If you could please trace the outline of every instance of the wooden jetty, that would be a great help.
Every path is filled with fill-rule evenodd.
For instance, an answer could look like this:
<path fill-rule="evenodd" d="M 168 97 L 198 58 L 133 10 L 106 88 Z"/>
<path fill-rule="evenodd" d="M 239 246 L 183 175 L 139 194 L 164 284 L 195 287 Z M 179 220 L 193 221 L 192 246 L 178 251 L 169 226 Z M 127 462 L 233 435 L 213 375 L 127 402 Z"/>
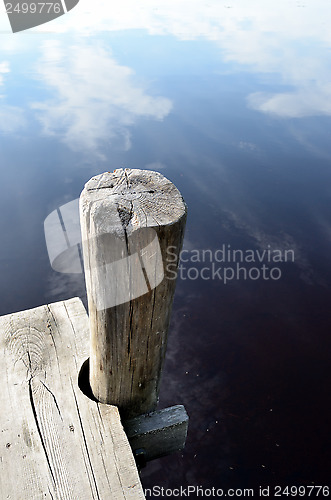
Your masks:
<path fill-rule="evenodd" d="M 160 263 L 167 245 L 174 245 L 180 253 L 186 216 L 186 207 L 174 185 L 157 172 L 123 169 L 94 178 L 86 185 L 81 198 L 81 221 L 83 237 L 84 260 L 89 306 L 89 318 L 80 299 L 75 298 L 0 317 L 0 364 L 2 387 L 0 394 L 0 498 L 13 500 L 38 499 L 74 500 L 143 499 L 144 495 L 134 457 L 141 454 L 146 461 L 184 448 L 188 421 L 184 407 L 180 405 L 155 412 L 175 284 L 160 277 Z M 131 286 L 123 288 L 123 268 L 132 277 L 136 268 L 140 270 L 148 286 L 146 291 L 138 286 L 133 297 Z M 115 288 L 102 278 L 119 259 L 125 263 L 116 276 L 117 284 Z M 119 241 L 115 254 L 110 248 L 115 236 Z M 143 226 L 148 232 L 139 231 Z"/>
<path fill-rule="evenodd" d="M 116 407 L 97 403 L 86 397 L 78 387 L 79 370 L 89 355 L 89 330 L 87 314 L 80 300 L 76 298 L 5 316 L 0 318 L 1 344 L 1 378 L 4 387 L 0 393 L 1 408 L 0 459 L 0 498 L 18 500 L 29 499 L 119 499 L 144 498 L 135 462 Z"/>

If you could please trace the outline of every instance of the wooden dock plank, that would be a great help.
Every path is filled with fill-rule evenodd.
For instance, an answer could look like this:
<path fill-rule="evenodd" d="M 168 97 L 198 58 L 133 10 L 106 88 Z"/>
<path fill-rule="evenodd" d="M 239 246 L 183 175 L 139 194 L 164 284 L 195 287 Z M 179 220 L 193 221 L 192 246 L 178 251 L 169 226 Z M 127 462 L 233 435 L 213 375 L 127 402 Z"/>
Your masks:
<path fill-rule="evenodd" d="M 17 500 L 32 499 L 73 500 L 144 499 L 143 492 L 133 456 L 116 407 L 97 403 L 86 397 L 78 387 L 78 377 L 81 366 L 89 354 L 89 331 L 87 314 L 80 300 L 76 298 L 5 316 L 0 318 L 0 372 L 3 385 L 0 395 L 0 498 Z"/>

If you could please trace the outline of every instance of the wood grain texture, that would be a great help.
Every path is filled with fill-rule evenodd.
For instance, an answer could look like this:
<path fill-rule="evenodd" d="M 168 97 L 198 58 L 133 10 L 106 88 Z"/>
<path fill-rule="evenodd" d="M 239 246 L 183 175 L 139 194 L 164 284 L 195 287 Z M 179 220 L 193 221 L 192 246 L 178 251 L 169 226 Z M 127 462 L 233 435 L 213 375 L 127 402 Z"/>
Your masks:
<path fill-rule="evenodd" d="M 90 366 L 90 384 L 96 400 L 117 405 L 124 419 L 155 410 L 157 404 L 161 372 L 166 349 L 168 328 L 176 281 L 165 274 L 165 266 L 168 256 L 167 248 L 172 250 L 173 268 L 177 266 L 179 253 L 182 246 L 187 210 L 180 192 L 169 180 L 157 172 L 131 169 L 117 169 L 113 173 L 107 172 L 91 179 L 85 186 L 80 198 L 80 211 L 86 284 L 88 299 L 91 337 Z"/>
<path fill-rule="evenodd" d="M 121 423 L 116 407 L 96 403 L 87 398 L 78 388 L 78 376 L 81 366 L 88 356 L 89 331 L 87 314 L 80 300 L 76 298 L 44 306 L 0 317 L 0 364 L 2 387 L 0 394 L 0 498 L 16 500 L 34 499 L 75 500 L 144 499 L 143 493 L 132 453 Z"/>

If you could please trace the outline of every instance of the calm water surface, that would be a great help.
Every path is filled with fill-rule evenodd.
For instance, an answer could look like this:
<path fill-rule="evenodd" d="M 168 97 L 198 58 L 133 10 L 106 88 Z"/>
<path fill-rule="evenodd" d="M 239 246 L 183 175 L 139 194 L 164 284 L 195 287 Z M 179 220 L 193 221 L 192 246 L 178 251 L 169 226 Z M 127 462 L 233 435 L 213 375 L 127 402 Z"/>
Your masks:
<path fill-rule="evenodd" d="M 160 2 L 157 8 L 148 1 L 138 5 L 128 1 L 113 10 L 101 3 L 84 0 L 66 16 L 34 30 L 11 35 L 5 14 L 1 17 L 0 80 L 0 223 L 2 239 L 0 249 L 0 314 L 4 314 L 75 296 L 86 297 L 83 276 L 56 272 L 50 267 L 44 235 L 44 219 L 55 209 L 78 197 L 87 179 L 104 171 L 124 167 L 158 170 L 174 182 L 183 195 L 189 208 L 181 276 L 177 285 L 159 407 L 184 403 L 191 420 L 185 451 L 150 463 L 141 473 L 144 488 L 198 485 L 207 488 L 254 488 L 257 494 L 259 485 L 328 485 L 330 476 L 331 229 L 331 127 L 330 2 L 304 2 L 285 0 L 272 7 L 256 0 L 249 2 Z M 255 256 L 256 262 L 241 262 L 239 275 L 224 282 L 224 267 L 238 270 L 233 259 L 189 261 L 207 249 L 220 258 L 222 249 L 237 249 Z M 262 265 L 276 269 L 273 278 L 261 275 Z M 284 257 L 275 263 L 266 257 L 276 255 Z M 222 270 L 212 273 L 212 265 Z"/>

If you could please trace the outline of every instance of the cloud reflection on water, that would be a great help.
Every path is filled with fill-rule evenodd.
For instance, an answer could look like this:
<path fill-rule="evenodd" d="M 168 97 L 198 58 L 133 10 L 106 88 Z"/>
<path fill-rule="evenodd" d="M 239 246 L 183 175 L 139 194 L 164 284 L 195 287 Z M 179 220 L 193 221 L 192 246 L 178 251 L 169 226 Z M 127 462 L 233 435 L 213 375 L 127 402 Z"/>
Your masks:
<path fill-rule="evenodd" d="M 151 0 L 146 0 L 142 3 L 126 0 L 115 6 L 104 0 L 92 2 L 81 0 L 74 11 L 53 21 L 47 27 L 41 26 L 27 32 L 43 36 L 42 57 L 37 64 L 39 78 L 57 93 L 57 97 L 45 102 L 34 102 L 33 106 L 37 111 L 45 133 L 60 136 L 73 150 L 82 149 L 82 143 L 87 150 L 96 150 L 101 140 L 126 150 L 130 148 L 130 128 L 139 116 L 162 119 L 171 111 L 172 105 L 168 98 L 151 96 L 143 89 L 135 85 L 133 71 L 117 62 L 109 51 L 98 45 L 87 44 L 80 46 L 74 44 L 68 47 L 61 39 L 45 41 L 44 37 L 80 33 L 106 36 L 109 32 L 136 30 L 143 30 L 151 35 L 173 36 L 182 41 L 207 40 L 216 45 L 220 53 L 219 73 L 238 71 L 259 74 L 262 83 L 268 85 L 269 74 L 274 82 L 277 74 L 278 88 L 257 89 L 247 94 L 247 106 L 257 111 L 284 118 L 296 118 L 319 115 L 331 115 L 330 94 L 331 69 L 328 63 L 331 40 L 328 17 L 331 13 L 330 4 L 325 0 L 317 0 L 313 3 L 301 4 L 296 1 L 281 0 L 276 4 L 261 4 L 260 0 L 228 2 L 210 1 L 204 4 L 196 0 L 178 2 L 161 0 L 157 5 Z M 30 37 L 15 38 L 13 34 L 2 38 L 2 51 L 13 52 L 13 46 L 22 51 Z M 19 116 L 15 109 L 7 108 L 4 121 L 9 113 Z M 10 118 L 10 130 L 20 125 Z M 6 67 L 0 68 L 0 82 Z M 177 54 L 171 54 L 175 61 Z"/>
<path fill-rule="evenodd" d="M 43 132 L 48 135 L 58 135 L 73 150 L 88 150 L 97 152 L 99 146 L 102 141 L 114 144 L 127 151 L 131 145 L 129 126 L 133 125 L 137 119 L 144 117 L 161 120 L 169 113 L 172 107 L 172 102 L 168 98 L 151 96 L 142 88 L 137 86 L 134 81 L 134 73 L 130 68 L 119 64 L 115 61 L 110 52 L 98 44 L 90 45 L 72 45 L 68 47 L 58 41 L 46 41 L 42 49 L 43 54 L 37 65 L 38 78 L 51 89 L 55 91 L 53 98 L 31 104 L 43 126 Z"/>
<path fill-rule="evenodd" d="M 264 4 L 259 0 L 253 0 L 248 3 L 243 0 L 221 2 L 212 0 L 207 3 L 196 0 L 176 2 L 175 0 L 160 1 L 157 5 L 151 0 L 146 0 L 142 3 L 127 0 L 115 6 L 105 0 L 101 0 L 91 3 L 86 0 L 82 0 L 72 14 L 52 22 L 52 29 L 58 32 L 80 32 L 93 33 L 126 30 L 144 30 L 153 35 L 171 35 L 181 40 L 208 40 L 217 44 L 224 62 L 242 65 L 245 71 L 264 74 L 279 74 L 279 83 L 292 87 L 289 92 L 287 87 L 285 92 L 254 92 L 247 96 L 249 107 L 262 112 L 276 115 L 284 118 L 331 114 L 330 100 L 331 90 L 329 83 L 331 79 L 331 70 L 328 64 L 331 39 L 329 27 L 330 23 L 330 3 L 325 0 L 317 0 L 313 3 L 302 4 L 295 1 L 281 0 L 275 4 Z"/>
<path fill-rule="evenodd" d="M 0 132 L 7 133 L 12 133 L 25 126 L 26 122 L 24 117 L 24 113 L 22 109 L 16 106 L 5 104 L 6 96 L 5 94 L 0 94 Z M 0 87 L 5 85 L 5 75 L 10 73 L 10 66 L 8 61 L 2 61 L 0 64 Z"/>

